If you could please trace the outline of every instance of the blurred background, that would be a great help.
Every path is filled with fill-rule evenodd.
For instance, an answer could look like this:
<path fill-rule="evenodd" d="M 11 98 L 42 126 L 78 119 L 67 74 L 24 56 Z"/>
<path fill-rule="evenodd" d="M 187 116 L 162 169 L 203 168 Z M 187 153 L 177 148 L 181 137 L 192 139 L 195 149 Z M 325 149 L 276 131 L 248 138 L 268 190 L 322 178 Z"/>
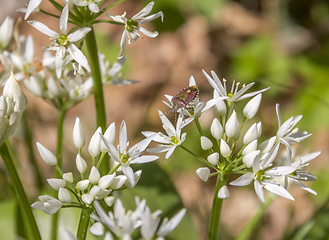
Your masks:
<path fill-rule="evenodd" d="M 141 131 L 163 131 L 157 110 L 164 112 L 169 110 L 162 102 L 165 94 L 174 95 L 188 84 L 189 77 L 193 74 L 200 90 L 200 100 L 205 102 L 212 97 L 212 89 L 200 70 L 214 70 L 220 78 L 225 78 L 230 82 L 234 80 L 243 83 L 256 82 L 251 91 L 272 87 L 264 95 L 256 121 L 262 121 L 264 139 L 274 136 L 278 128 L 274 105 L 280 102 L 282 121 L 302 113 L 303 118 L 296 126 L 313 134 L 294 149 L 297 155 L 303 155 L 318 150 L 322 151 L 321 155 L 310 163 L 308 170 L 319 178 L 316 182 L 305 183 L 319 194 L 314 196 L 295 186 L 288 189 L 295 198 L 295 202 L 278 197 L 268 206 L 260 220 L 251 239 L 273 240 L 278 239 L 326 239 L 329 235 L 329 219 L 327 202 L 329 194 L 328 154 L 329 130 L 329 2 L 325 0 L 157 0 L 151 13 L 164 12 L 164 23 L 157 19 L 145 25 L 146 29 L 159 31 L 159 36 L 154 39 L 145 37 L 126 47 L 125 54 L 127 59 L 123 72 L 125 78 L 140 81 L 136 84 L 123 86 L 109 85 L 104 87 L 107 116 L 107 123 L 116 122 L 117 130 L 122 120 L 127 122 L 128 136 L 132 145 L 143 138 Z M 173 232 L 168 239 L 206 239 L 207 229 L 215 186 L 215 178 L 203 183 L 194 172 L 202 164 L 178 148 L 168 161 L 162 156 L 156 163 L 146 166 L 136 166 L 144 171 L 139 187 L 122 195 L 127 199 L 137 194 L 148 199 L 148 203 L 153 211 L 160 208 L 171 217 L 183 204 L 188 210 L 188 222 Z M 232 197 L 224 202 L 221 224 L 221 239 L 235 239 L 262 205 L 254 192 L 253 186 L 243 187 L 229 187 Z M 55 153 L 57 111 L 39 98 L 35 97 L 22 87 L 29 100 L 27 110 L 34 142 L 38 141 Z M 64 147 L 63 168 L 67 171 L 75 171 L 75 159 L 76 151 L 72 143 L 72 131 L 75 119 L 79 117 L 84 127 L 87 143 L 96 128 L 94 101 L 92 96 L 69 111 L 64 126 Z M 4 166 L 0 163 L 0 234 L 7 239 L 13 239 L 15 213 L 14 197 Z M 23 139 L 25 133 L 24 129 L 11 139 L 19 162 L 20 176 L 32 202 L 48 189 L 39 192 Z M 96 26 L 98 48 L 112 64 L 116 60 L 123 27 L 106 24 Z M 128 0 L 108 11 L 111 15 L 127 12 L 127 17 L 132 17 L 150 1 L 138 0 Z M 16 0 L 8 1 L 1 0 L 0 23 L 8 15 L 16 19 L 24 16 L 15 10 L 22 7 L 29 1 Z M 50 43 L 49 38 L 22 21 L 20 29 L 22 35 L 32 34 L 35 44 L 35 50 L 41 59 L 41 46 Z M 193 123 L 184 129 L 187 133 L 186 146 L 202 153 L 198 133 Z M 28 18 L 43 22 L 51 29 L 58 30 L 58 21 L 36 12 Z M 35 151 L 41 169 L 43 184 L 47 187 L 46 178 L 52 178 L 52 169 L 43 162 Z M 215 115 L 211 110 L 202 115 L 200 121 L 206 133 Z M 59 14 L 44 0 L 40 6 L 45 10 Z M 174 121 L 174 113 L 167 113 L 168 118 Z M 248 101 L 244 101 L 238 106 L 242 109 Z M 46 214 L 35 211 L 41 217 Z M 300 234 L 306 229 L 306 234 Z"/>

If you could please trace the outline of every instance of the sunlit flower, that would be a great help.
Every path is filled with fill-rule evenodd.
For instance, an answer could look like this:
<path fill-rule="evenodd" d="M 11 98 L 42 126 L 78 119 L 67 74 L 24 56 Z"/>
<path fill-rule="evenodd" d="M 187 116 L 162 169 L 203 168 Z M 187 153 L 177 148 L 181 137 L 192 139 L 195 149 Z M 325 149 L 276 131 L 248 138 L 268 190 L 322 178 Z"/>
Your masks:
<path fill-rule="evenodd" d="M 82 28 L 72 33 L 68 34 L 67 24 L 68 20 L 68 4 L 63 9 L 62 14 L 60 18 L 60 23 L 59 27 L 61 33 L 58 33 L 50 29 L 45 25 L 37 21 L 28 21 L 28 23 L 39 31 L 51 37 L 52 42 L 50 50 L 55 50 L 56 52 L 55 60 L 56 72 L 57 77 L 59 78 L 61 74 L 65 58 L 68 55 L 74 59 L 78 63 L 86 69 L 90 71 L 89 65 L 87 60 L 83 53 L 72 43 L 74 43 L 82 39 L 92 28 L 86 27 Z"/>
<path fill-rule="evenodd" d="M 151 32 L 142 27 L 138 26 L 143 23 L 149 22 L 159 17 L 161 17 L 162 22 L 163 20 L 163 14 L 161 11 L 152 15 L 148 16 L 147 16 L 151 11 L 155 2 L 152 1 L 145 7 L 139 12 L 130 19 L 126 19 L 126 13 L 125 13 L 121 15 L 117 15 L 107 14 L 107 15 L 111 20 L 124 24 L 125 26 L 124 32 L 123 32 L 120 44 L 121 49 L 119 53 L 118 58 L 121 58 L 124 51 L 125 45 L 128 37 L 128 43 L 130 44 L 137 40 L 140 36 L 139 31 L 149 37 L 153 38 L 157 37 L 158 33 L 159 32 Z"/>
<path fill-rule="evenodd" d="M 141 133 L 146 137 L 154 136 L 153 137 L 153 141 L 161 143 L 155 148 L 151 148 L 147 149 L 148 152 L 157 153 L 163 152 L 167 152 L 165 156 L 167 160 L 172 154 L 176 147 L 180 145 L 184 141 L 186 137 L 186 133 L 181 134 L 181 126 L 183 118 L 184 117 L 180 114 L 177 120 L 176 126 L 176 130 L 175 128 L 165 115 L 160 111 L 158 111 L 161 120 L 164 128 L 167 134 L 167 136 L 160 132 L 158 133 L 149 131 L 145 131 Z"/>
<path fill-rule="evenodd" d="M 150 155 L 140 155 L 145 150 L 152 140 L 154 136 L 150 136 L 136 144 L 128 149 L 129 143 L 127 140 L 127 130 L 125 122 L 123 120 L 120 128 L 119 139 L 119 144 L 117 148 L 103 136 L 102 137 L 105 144 L 109 151 L 109 154 L 113 160 L 121 164 L 121 169 L 124 174 L 128 179 L 131 184 L 135 184 L 135 180 L 133 170 L 130 166 L 132 164 L 138 164 L 150 162 L 158 159 L 158 156 Z"/>
<path fill-rule="evenodd" d="M 88 6 L 89 10 L 94 13 L 98 13 L 99 12 L 99 8 L 97 4 L 99 2 L 103 0 L 72 0 L 73 3 L 77 6 Z"/>

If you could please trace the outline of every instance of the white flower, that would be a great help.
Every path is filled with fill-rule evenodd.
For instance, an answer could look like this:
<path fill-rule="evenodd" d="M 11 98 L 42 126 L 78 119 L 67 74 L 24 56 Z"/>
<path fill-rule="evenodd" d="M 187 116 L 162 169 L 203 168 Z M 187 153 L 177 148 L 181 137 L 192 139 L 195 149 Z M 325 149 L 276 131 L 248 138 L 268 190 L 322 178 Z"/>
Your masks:
<path fill-rule="evenodd" d="M 212 107 L 217 103 L 221 101 L 227 97 L 220 97 L 212 99 L 208 101 L 204 104 L 203 102 L 199 102 L 199 98 L 198 97 L 199 91 L 197 87 L 196 82 L 192 75 L 189 80 L 189 87 L 183 89 L 175 96 L 165 95 L 169 102 L 164 102 L 167 106 L 171 108 L 174 112 L 178 112 L 187 116 L 182 123 L 181 128 L 185 127 L 187 125 L 192 122 L 196 118 L 200 118 L 201 114 Z"/>
<path fill-rule="evenodd" d="M 218 93 L 221 97 L 229 97 L 225 100 L 230 103 L 230 107 L 229 111 L 230 113 L 234 106 L 235 102 L 243 100 L 247 98 L 252 97 L 256 95 L 269 89 L 269 88 L 264 89 L 254 92 L 246 94 L 243 94 L 247 91 L 255 84 L 251 83 L 247 85 L 243 85 L 241 89 L 239 90 L 238 90 L 240 83 L 235 84 L 234 80 L 230 91 L 228 92 L 227 88 L 226 87 L 226 81 L 227 80 L 223 79 L 223 85 L 222 83 L 215 72 L 211 71 L 212 78 L 203 70 L 203 72 L 205 76 L 210 84 Z"/>
<path fill-rule="evenodd" d="M 84 81 L 82 79 L 80 75 L 75 75 L 75 77 L 73 78 L 68 77 L 68 79 L 61 79 L 61 82 L 64 87 L 69 94 L 71 99 L 77 101 L 82 100 L 86 98 L 90 95 L 91 88 L 93 87 L 93 82 L 91 77 Z"/>
<path fill-rule="evenodd" d="M 36 10 L 42 1 L 43 0 L 30 0 L 26 10 L 26 13 L 24 19 L 25 21 L 29 16 L 30 14 Z"/>
<path fill-rule="evenodd" d="M 317 195 L 317 193 L 313 190 L 302 183 L 299 181 L 313 181 L 317 180 L 317 177 L 306 171 L 302 169 L 310 164 L 309 163 L 309 162 L 318 156 L 322 152 L 320 151 L 316 151 L 318 152 L 313 152 L 299 158 L 294 161 L 291 165 L 292 168 L 293 166 L 296 170 L 288 175 L 285 176 L 285 181 L 284 186 L 287 187 L 288 183 L 288 178 L 290 179 L 296 184 L 303 189 L 315 195 Z"/>
<path fill-rule="evenodd" d="M 8 17 L 7 16 L 1 25 L 0 28 L 0 49 L 3 49 L 7 47 L 10 42 L 10 41 L 12 37 L 14 27 L 14 23 L 12 18 Z"/>
<path fill-rule="evenodd" d="M 291 200 L 295 200 L 294 199 L 285 188 L 273 180 L 273 177 L 283 176 L 292 173 L 296 169 L 289 166 L 284 166 L 269 168 L 275 157 L 277 153 L 279 144 L 277 144 L 266 157 L 264 160 L 260 161 L 259 155 L 256 155 L 253 161 L 253 172 L 248 172 L 238 178 L 234 181 L 230 183 L 230 185 L 239 186 L 244 186 L 249 185 L 254 180 L 254 185 L 255 191 L 257 195 L 262 202 L 265 202 L 264 192 L 263 188 L 264 188 L 273 193 Z"/>
<path fill-rule="evenodd" d="M 121 200 L 117 199 L 114 204 L 113 211 L 107 214 L 98 202 L 94 200 L 94 205 L 98 215 L 91 215 L 92 218 L 98 222 L 102 223 L 110 229 L 114 234 L 122 239 L 129 240 L 131 239 L 131 235 L 137 227 L 141 226 L 141 222 L 131 210 L 127 212 L 123 206 Z"/>
<path fill-rule="evenodd" d="M 173 217 L 168 221 L 169 220 L 165 219 L 164 220 L 159 228 L 157 232 L 157 236 L 163 238 L 171 232 L 176 228 L 183 218 L 186 212 L 186 209 L 184 208 L 181 210 Z"/>
<path fill-rule="evenodd" d="M 63 178 L 66 182 L 73 183 L 73 181 L 74 181 L 72 172 L 67 172 L 69 173 L 65 173 L 63 174 Z"/>
<path fill-rule="evenodd" d="M 133 171 L 129 164 L 145 163 L 153 161 L 159 158 L 157 157 L 159 156 L 147 155 L 140 156 L 143 151 L 145 150 L 152 140 L 153 136 L 148 137 L 128 149 L 129 142 L 127 140 L 127 130 L 125 122 L 123 120 L 120 128 L 119 139 L 119 144 L 117 148 L 114 147 L 112 143 L 107 140 L 104 136 L 100 135 L 109 151 L 109 154 L 113 160 L 121 164 L 121 169 L 124 174 L 128 179 L 131 184 L 135 183 Z"/>
<path fill-rule="evenodd" d="M 60 29 L 61 33 L 58 33 L 50 29 L 45 25 L 37 21 L 28 21 L 29 24 L 41 32 L 51 37 L 52 41 L 51 47 L 48 49 L 56 51 L 55 61 L 56 69 L 56 74 L 59 79 L 61 75 L 65 57 L 68 55 L 74 59 L 78 63 L 90 72 L 90 69 L 87 60 L 83 53 L 73 44 L 81 39 L 92 29 L 88 27 L 82 28 L 78 30 L 73 33 L 68 34 L 67 26 L 68 18 L 68 4 L 62 9 L 62 14 L 60 18 Z"/>
<path fill-rule="evenodd" d="M 292 150 L 290 144 L 293 143 L 299 142 L 312 135 L 305 131 L 301 132 L 298 132 L 299 128 L 294 128 L 297 123 L 301 120 L 302 116 L 303 115 L 299 115 L 295 117 L 292 117 L 287 120 L 282 124 L 281 123 L 281 117 L 279 108 L 279 104 L 276 104 L 276 110 L 278 121 L 279 128 L 278 129 L 276 136 L 277 139 L 286 146 L 288 153 L 288 159 L 289 161 L 292 157 Z"/>
<path fill-rule="evenodd" d="M 147 16 L 151 11 L 155 2 L 152 1 L 145 7 L 139 12 L 130 19 L 126 19 L 126 13 L 125 13 L 121 15 L 117 15 L 107 14 L 107 15 L 111 20 L 124 24 L 125 26 L 124 32 L 123 32 L 120 44 L 121 49 L 118 58 L 121 58 L 124 51 L 125 46 L 127 38 L 128 38 L 128 44 L 132 43 L 137 40 L 140 35 L 137 31 L 138 31 L 144 34 L 149 37 L 154 38 L 158 35 L 158 32 L 151 32 L 142 27 L 138 26 L 143 23 L 149 22 L 159 17 L 161 17 L 162 22 L 163 20 L 163 14 L 161 11 L 155 14 L 148 16 Z"/>
<path fill-rule="evenodd" d="M 94 13 L 98 13 L 99 12 L 99 8 L 97 4 L 99 2 L 103 0 L 72 0 L 73 3 L 77 6 L 86 6 L 88 5 L 89 10 Z"/>
<path fill-rule="evenodd" d="M 258 133 L 257 123 L 254 123 L 247 131 L 245 135 L 244 136 L 243 140 L 243 144 L 246 145 L 251 142 L 257 139 L 259 134 Z"/>
<path fill-rule="evenodd" d="M 103 136 L 112 144 L 114 144 L 115 138 L 115 124 L 114 122 L 109 125 L 109 126 L 106 130 Z M 102 152 L 108 152 L 108 150 L 106 146 L 103 141 L 101 141 L 100 146 L 101 153 Z"/>
<path fill-rule="evenodd" d="M 36 202 L 31 205 L 32 208 L 39 209 L 43 211 L 47 214 L 53 214 L 57 212 L 62 206 L 62 202 L 50 196 L 46 195 L 43 195 L 38 197 L 41 202 Z"/>
<path fill-rule="evenodd" d="M 26 96 L 24 95 L 19 86 L 19 85 L 12 72 L 11 71 L 11 76 L 7 81 L 5 85 L 3 90 L 3 94 L 1 98 L 1 107 L 0 111 L 3 113 L 0 116 L 0 144 L 13 134 L 17 128 L 19 124 L 26 106 L 27 102 Z"/>
<path fill-rule="evenodd" d="M 94 235 L 99 236 L 103 236 L 104 232 L 104 227 L 102 223 L 100 222 L 96 222 L 96 223 L 92 225 L 89 229 L 90 232 Z"/>
<path fill-rule="evenodd" d="M 176 130 L 172 124 L 164 114 L 160 111 L 158 111 L 161 120 L 164 128 L 168 136 L 167 136 L 162 133 L 158 133 L 147 131 L 142 132 L 142 134 L 146 137 L 154 136 L 153 137 L 153 141 L 161 143 L 155 148 L 151 148 L 147 149 L 148 152 L 157 153 L 163 152 L 167 152 L 165 156 L 167 160 L 172 154 L 176 147 L 180 145 L 184 141 L 186 137 L 186 133 L 181 134 L 181 126 L 183 118 L 184 117 L 180 114 L 177 120 L 176 126 Z"/>

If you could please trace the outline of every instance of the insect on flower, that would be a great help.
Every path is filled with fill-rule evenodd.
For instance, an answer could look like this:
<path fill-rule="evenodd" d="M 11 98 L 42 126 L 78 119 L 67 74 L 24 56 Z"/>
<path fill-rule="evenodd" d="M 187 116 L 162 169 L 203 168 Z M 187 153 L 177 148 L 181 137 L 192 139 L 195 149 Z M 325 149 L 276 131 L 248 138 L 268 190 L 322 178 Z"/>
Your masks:
<path fill-rule="evenodd" d="M 188 104 L 189 104 L 198 96 L 199 92 L 197 85 L 192 85 L 190 86 L 185 88 L 179 91 L 176 96 L 170 98 L 169 96 L 165 96 L 170 100 L 170 104 L 166 103 L 170 108 L 171 106 L 171 110 L 163 114 L 167 114 L 168 112 L 172 112 L 172 111 L 176 114 L 179 109 L 185 108 L 188 110 L 187 108 Z"/>

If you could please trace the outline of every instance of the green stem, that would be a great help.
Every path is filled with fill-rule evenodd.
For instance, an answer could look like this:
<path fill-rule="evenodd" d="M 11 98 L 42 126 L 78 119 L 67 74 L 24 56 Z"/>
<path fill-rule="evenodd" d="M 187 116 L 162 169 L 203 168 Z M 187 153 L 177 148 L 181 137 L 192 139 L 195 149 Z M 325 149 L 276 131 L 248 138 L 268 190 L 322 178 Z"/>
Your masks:
<path fill-rule="evenodd" d="M 62 159 L 62 155 L 63 135 L 63 128 L 64 120 L 66 112 L 66 108 L 61 108 L 59 111 L 58 115 L 57 126 L 57 147 L 56 152 L 57 164 L 56 168 L 61 169 Z M 52 219 L 51 240 L 55 240 L 57 239 L 58 221 L 59 216 L 59 212 L 56 212 L 52 217 Z M 57 178 L 61 178 L 61 174 L 55 169 L 54 173 L 54 177 Z M 58 191 L 54 191 L 54 195 L 56 196 Z"/>
<path fill-rule="evenodd" d="M 28 227 L 26 230 L 27 230 L 28 239 L 33 240 L 41 240 L 41 237 L 34 217 L 29 203 L 25 192 L 18 175 L 11 157 L 9 150 L 9 144 L 7 140 L 6 142 L 1 144 L 0 147 L 0 152 L 1 158 L 2 158 L 8 172 L 10 178 L 15 190 L 18 203 L 19 203 L 25 223 Z"/>
<path fill-rule="evenodd" d="M 201 136 L 204 136 L 200 123 L 198 119 L 199 118 L 195 118 L 195 120 L 194 121 Z"/>
<path fill-rule="evenodd" d="M 179 145 L 180 147 L 189 153 L 194 156 L 199 160 L 210 167 L 214 169 L 219 170 L 216 166 L 214 166 L 211 164 L 209 162 L 198 155 L 194 153 L 182 145 Z"/>
<path fill-rule="evenodd" d="M 94 17 L 93 18 L 95 19 L 104 13 L 108 10 L 120 3 L 126 1 L 124 0 L 119 0 L 115 2 L 100 10 L 98 13 L 94 14 Z"/>
<path fill-rule="evenodd" d="M 97 126 L 100 126 L 104 132 L 106 128 L 106 121 L 105 108 L 102 84 L 100 69 L 99 64 L 97 44 L 96 42 L 95 35 L 93 28 L 92 29 L 85 37 L 87 50 L 88 52 L 89 60 L 91 68 L 91 75 L 93 80 L 94 92 L 95 102 L 96 106 L 97 122 Z M 109 168 L 109 163 L 108 161 L 104 161 L 101 167 L 101 171 L 103 174 L 107 172 Z"/>
<path fill-rule="evenodd" d="M 217 176 L 216 187 L 214 196 L 209 226 L 208 231 L 208 240 L 218 240 L 219 238 L 219 227 L 221 212 L 222 207 L 223 199 L 218 198 L 218 193 L 221 187 L 227 184 L 228 176 L 229 175 L 221 174 Z"/>
<path fill-rule="evenodd" d="M 86 238 L 88 228 L 90 219 L 90 210 L 87 209 L 83 209 L 81 212 L 79 224 L 77 234 L 77 239 L 81 240 L 85 240 Z"/>

